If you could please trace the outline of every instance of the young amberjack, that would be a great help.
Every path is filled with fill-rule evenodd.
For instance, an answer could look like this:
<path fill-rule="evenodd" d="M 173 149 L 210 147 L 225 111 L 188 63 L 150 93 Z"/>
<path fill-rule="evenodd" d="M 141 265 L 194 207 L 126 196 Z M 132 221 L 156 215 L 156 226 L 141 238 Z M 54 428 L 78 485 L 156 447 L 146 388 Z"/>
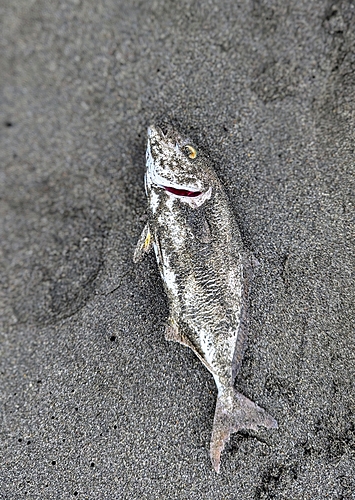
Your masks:
<path fill-rule="evenodd" d="M 219 472 L 221 453 L 231 434 L 242 429 L 276 428 L 278 423 L 261 408 L 234 389 L 234 381 L 242 360 L 246 333 L 246 314 L 250 260 L 246 255 L 238 228 L 224 190 L 208 160 L 191 141 L 172 130 L 164 134 L 160 128 L 151 125 L 148 130 L 148 141 L 146 155 L 145 189 L 148 200 L 148 221 L 138 242 L 133 260 L 137 262 L 153 247 L 160 272 L 169 301 L 170 312 L 165 335 L 167 340 L 175 341 L 191 348 L 205 366 L 213 375 L 218 391 L 210 449 L 210 455 L 214 469 Z"/>

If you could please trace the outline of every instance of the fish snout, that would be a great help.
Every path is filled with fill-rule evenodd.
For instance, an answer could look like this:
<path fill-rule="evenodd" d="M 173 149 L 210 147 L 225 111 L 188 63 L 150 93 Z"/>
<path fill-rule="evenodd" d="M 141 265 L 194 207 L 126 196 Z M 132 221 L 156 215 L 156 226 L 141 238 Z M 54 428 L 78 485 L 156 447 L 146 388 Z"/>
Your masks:
<path fill-rule="evenodd" d="M 164 137 L 164 135 L 161 129 L 153 124 L 149 126 L 147 130 L 148 139 L 151 140 L 159 141 L 160 140 Z"/>

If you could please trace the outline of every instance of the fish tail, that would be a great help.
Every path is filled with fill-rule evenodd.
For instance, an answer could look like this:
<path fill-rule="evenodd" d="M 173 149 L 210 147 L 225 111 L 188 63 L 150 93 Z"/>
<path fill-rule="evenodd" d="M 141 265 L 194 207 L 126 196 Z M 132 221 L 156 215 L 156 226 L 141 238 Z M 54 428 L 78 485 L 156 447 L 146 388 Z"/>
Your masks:
<path fill-rule="evenodd" d="M 260 426 L 268 429 L 277 428 L 278 424 L 274 418 L 268 415 L 266 411 L 244 396 L 233 389 L 233 393 L 230 392 L 226 397 L 225 393 L 218 395 L 214 419 L 213 428 L 210 446 L 210 455 L 213 467 L 217 473 L 219 473 L 220 463 L 220 457 L 225 445 L 229 440 L 231 434 L 243 429 L 251 429 L 257 431 Z"/>

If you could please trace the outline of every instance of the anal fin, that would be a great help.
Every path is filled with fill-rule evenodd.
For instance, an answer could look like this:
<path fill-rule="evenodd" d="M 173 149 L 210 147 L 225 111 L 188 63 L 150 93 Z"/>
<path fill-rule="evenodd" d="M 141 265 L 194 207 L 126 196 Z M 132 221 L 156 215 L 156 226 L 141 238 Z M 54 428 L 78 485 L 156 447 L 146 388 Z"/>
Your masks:
<path fill-rule="evenodd" d="M 211 367 L 197 347 L 193 344 L 189 338 L 183 335 L 176 321 L 170 315 L 165 331 L 165 339 L 168 341 L 174 341 L 179 343 L 185 346 L 190 348 L 211 373 L 214 373 Z"/>
<path fill-rule="evenodd" d="M 165 333 L 165 339 L 168 341 L 174 341 L 179 343 L 185 346 L 190 347 L 190 345 L 186 339 L 182 335 L 177 323 L 172 317 L 169 317 L 168 322 L 166 326 Z"/>

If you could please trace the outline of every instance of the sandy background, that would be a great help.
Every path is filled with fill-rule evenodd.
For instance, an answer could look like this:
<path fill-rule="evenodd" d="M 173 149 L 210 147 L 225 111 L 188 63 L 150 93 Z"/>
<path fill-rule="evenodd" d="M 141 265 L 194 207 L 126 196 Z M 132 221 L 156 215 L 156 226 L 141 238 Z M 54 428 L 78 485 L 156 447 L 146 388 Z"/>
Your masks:
<path fill-rule="evenodd" d="M 354 247 L 355 3 L 350 1 L 290 0 L 211 1 L 15 0 L 0 3 L 1 164 L 0 289 L 0 499 L 293 499 L 355 499 L 355 374 Z M 216 392 L 212 378 L 191 351 L 163 340 L 167 306 L 153 255 L 136 267 L 132 262 L 133 249 L 145 221 L 144 158 L 146 127 L 157 120 L 167 120 L 192 137 L 210 156 L 231 200 L 246 245 L 260 261 L 250 300 L 250 340 L 237 384 L 239 390 L 269 411 L 279 422 L 278 432 L 236 434 L 225 452 L 219 477 L 213 472 L 208 455 Z"/>

